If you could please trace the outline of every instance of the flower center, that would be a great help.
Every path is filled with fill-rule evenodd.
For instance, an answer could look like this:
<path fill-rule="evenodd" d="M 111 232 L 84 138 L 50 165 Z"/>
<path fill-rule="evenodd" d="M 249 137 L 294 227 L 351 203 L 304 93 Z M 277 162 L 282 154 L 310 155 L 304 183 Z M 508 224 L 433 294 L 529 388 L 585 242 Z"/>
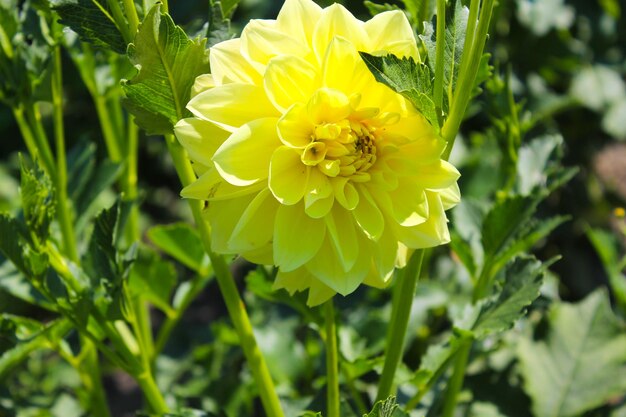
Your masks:
<path fill-rule="evenodd" d="M 349 176 L 356 180 L 360 177 L 366 181 L 370 176 L 365 172 L 376 162 L 376 150 L 374 132 L 376 128 L 366 125 L 365 123 L 348 119 L 344 119 L 335 123 L 324 123 L 316 125 L 314 131 L 311 135 L 311 142 L 302 150 L 301 159 L 304 164 L 310 166 L 316 166 L 321 172 L 330 177 Z"/>

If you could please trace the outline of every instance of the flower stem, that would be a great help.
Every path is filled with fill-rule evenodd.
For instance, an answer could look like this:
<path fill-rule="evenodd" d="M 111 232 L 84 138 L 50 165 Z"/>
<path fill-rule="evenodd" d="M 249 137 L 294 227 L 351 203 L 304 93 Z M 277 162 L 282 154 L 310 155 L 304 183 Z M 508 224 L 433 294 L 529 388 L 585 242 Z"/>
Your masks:
<path fill-rule="evenodd" d="M 68 203 L 67 186 L 67 167 L 65 145 L 65 136 L 63 116 L 63 92 L 61 58 L 61 47 L 57 44 L 53 50 L 52 73 L 51 89 L 52 93 L 54 128 L 54 133 L 56 152 L 56 184 L 57 211 L 63 242 L 64 250 L 66 254 L 71 261 L 77 262 L 79 258 L 71 215 L 71 209 Z"/>
<path fill-rule="evenodd" d="M 443 158 L 447 160 L 449 157 L 471 96 L 487 37 L 488 30 L 494 5 L 494 0 L 486 0 L 481 9 L 475 36 L 473 28 L 478 7 L 480 0 L 473 0 L 470 9 L 470 18 L 468 21 L 468 31 L 466 37 L 464 51 L 459 72 L 459 78 L 452 102 L 450 114 L 443 127 L 442 132 L 442 136 L 448 143 Z"/>
<path fill-rule="evenodd" d="M 392 301 L 392 314 L 387 337 L 384 367 L 380 382 L 378 388 L 377 401 L 384 400 L 392 394 L 392 390 L 395 374 L 400 361 L 404 347 L 404 340 L 407 329 L 410 313 L 419 277 L 424 256 L 424 249 L 419 249 L 413 253 L 406 268 L 400 273 L 399 282 L 399 287 L 397 288 Z"/>
<path fill-rule="evenodd" d="M 435 70 L 434 93 L 434 102 L 439 115 L 443 106 L 444 57 L 445 45 L 445 0 L 437 0 L 437 8 L 436 51 Z"/>
<path fill-rule="evenodd" d="M 449 381 L 447 390 L 444 399 L 443 410 L 441 416 L 444 417 L 452 417 L 456 407 L 458 396 L 463 384 L 464 379 L 472 343 L 472 339 L 467 339 L 459 349 L 454 367 L 453 373 Z"/>
<path fill-rule="evenodd" d="M 41 121 L 41 117 L 35 103 L 31 102 L 26 102 L 24 105 L 24 115 L 27 123 L 30 127 L 38 151 L 38 155 L 43 166 L 53 182 L 56 182 L 56 169 L 55 162 L 48 140 L 45 130 Z"/>
<path fill-rule="evenodd" d="M 327 371 L 327 417 L 340 417 L 339 381 L 338 368 L 339 359 L 337 345 L 337 339 L 334 307 L 332 298 L 324 304 L 325 320 L 326 365 Z"/>
<path fill-rule="evenodd" d="M 144 372 L 137 376 L 137 381 L 140 386 L 142 391 L 151 410 L 159 415 L 165 414 L 169 412 L 169 408 L 155 382 L 151 372 L 149 369 L 145 369 Z"/>
<path fill-rule="evenodd" d="M 211 260 L 217 281 L 229 314 L 239 338 L 240 342 L 260 395 L 263 406 L 268 417 L 284 417 L 276 391 L 264 358 L 257 344 L 248 315 L 231 273 L 224 258 L 214 253 L 211 249 L 211 242 L 210 229 L 202 215 L 202 202 L 195 200 L 188 201 L 206 252 Z M 166 143 L 182 185 L 186 186 L 197 179 L 185 151 L 172 135 L 165 135 Z"/>

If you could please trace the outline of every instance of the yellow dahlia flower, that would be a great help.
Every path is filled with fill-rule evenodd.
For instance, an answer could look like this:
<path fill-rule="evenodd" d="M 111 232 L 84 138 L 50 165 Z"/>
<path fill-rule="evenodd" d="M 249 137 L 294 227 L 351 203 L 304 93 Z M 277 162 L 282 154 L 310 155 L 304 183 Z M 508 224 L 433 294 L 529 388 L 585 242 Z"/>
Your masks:
<path fill-rule="evenodd" d="M 309 289 L 309 305 L 320 304 L 337 293 L 347 295 L 363 283 L 381 288 L 387 284 L 395 267 L 404 267 L 410 249 L 431 247 L 450 241 L 445 211 L 459 202 L 458 171 L 440 157 L 446 144 L 405 98 L 375 81 L 357 51 L 419 58 L 414 33 L 403 12 L 397 11 L 384 12 L 363 23 L 338 3 L 323 9 L 310 0 L 286 0 L 276 20 L 251 20 L 239 38 L 216 44 L 210 51 L 211 74 L 199 77 L 187 107 L 195 117 L 182 120 L 174 128 L 179 142 L 186 148 L 201 177 L 182 191 L 183 197 L 209 201 L 206 213 L 212 227 L 212 246 L 217 253 L 240 254 L 252 262 L 276 265 L 279 269 L 274 287 L 294 292 Z"/>

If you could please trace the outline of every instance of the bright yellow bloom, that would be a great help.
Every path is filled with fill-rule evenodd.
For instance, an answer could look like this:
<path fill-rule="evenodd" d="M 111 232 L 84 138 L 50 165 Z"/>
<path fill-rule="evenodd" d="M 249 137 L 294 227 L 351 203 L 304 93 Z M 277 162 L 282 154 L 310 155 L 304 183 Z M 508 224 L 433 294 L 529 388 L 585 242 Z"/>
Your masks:
<path fill-rule="evenodd" d="M 357 51 L 419 58 L 414 33 L 401 11 L 384 12 L 363 23 L 338 3 L 323 9 L 310 0 L 286 0 L 276 20 L 253 20 L 244 28 L 241 38 L 223 42 L 211 48 L 210 59 L 212 74 L 198 77 L 188 108 L 195 117 L 181 120 L 174 131 L 202 176 L 181 192 L 184 197 L 209 201 L 206 213 L 212 226 L 212 249 L 221 254 L 239 254 L 253 262 L 279 266 L 275 287 L 293 292 L 309 289 L 309 305 L 320 304 L 337 293 L 347 295 L 362 283 L 383 288 L 388 282 L 395 267 L 404 267 L 410 249 L 431 247 L 450 241 L 445 211 L 459 202 L 458 170 L 439 158 L 446 144 L 408 101 L 374 79 Z"/>

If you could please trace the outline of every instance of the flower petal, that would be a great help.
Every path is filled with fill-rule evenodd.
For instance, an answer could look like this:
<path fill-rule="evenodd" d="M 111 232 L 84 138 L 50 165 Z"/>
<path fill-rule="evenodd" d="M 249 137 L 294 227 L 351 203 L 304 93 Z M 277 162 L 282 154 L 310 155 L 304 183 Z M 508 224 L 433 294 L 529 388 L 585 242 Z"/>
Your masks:
<path fill-rule="evenodd" d="M 267 97 L 262 87 L 248 84 L 234 83 L 209 89 L 197 95 L 188 103 L 187 108 L 197 117 L 214 123 L 228 131 L 232 132 L 246 123 L 253 120 L 266 117 L 278 117 L 279 114 Z"/>
<path fill-rule="evenodd" d="M 308 0 L 286 0 L 277 17 L 277 27 L 283 32 L 292 36 L 304 44 L 309 45 L 311 44 L 314 28 L 321 15 L 322 11 L 321 7 L 317 5 L 314 1 Z"/>
<path fill-rule="evenodd" d="M 316 25 L 313 35 L 312 43 L 315 54 L 319 62 L 323 62 L 328 47 L 334 37 L 340 36 L 348 40 L 355 46 L 357 50 L 364 50 L 366 46 L 368 36 L 363 26 L 363 23 L 357 19 L 342 5 L 336 3 L 322 10 L 321 16 Z"/>
<path fill-rule="evenodd" d="M 184 188 L 181 192 L 181 196 L 185 198 L 214 201 L 235 198 L 256 192 L 262 189 L 264 185 L 261 183 L 245 187 L 240 187 L 234 186 L 224 181 L 215 168 L 211 167 L 195 181 Z"/>
<path fill-rule="evenodd" d="M 400 57 L 407 56 L 419 60 L 419 54 L 417 48 L 417 44 L 413 30 L 408 20 L 403 12 L 399 10 L 381 12 L 368 21 L 364 23 L 364 28 L 369 37 L 369 41 L 368 46 L 371 53 L 377 53 L 393 54 Z"/>
<path fill-rule="evenodd" d="M 307 188 L 308 177 L 311 168 L 303 164 L 300 159 L 299 151 L 283 146 L 276 149 L 271 157 L 269 180 L 269 187 L 272 192 L 278 201 L 286 205 L 294 205 L 302 199 Z"/>
<path fill-rule="evenodd" d="M 260 84 L 261 79 L 261 75 L 241 54 L 241 38 L 230 39 L 217 44 L 210 48 L 210 62 L 211 72 L 215 81 L 215 85 L 219 86 L 230 83 Z"/>
<path fill-rule="evenodd" d="M 273 242 L 274 256 L 274 264 L 281 268 L 282 271 L 291 271 L 301 266 L 313 258 L 320 248 L 326 234 L 326 228 L 323 220 L 310 218 L 305 212 L 302 204 L 292 206 L 280 205 L 277 211 L 274 229 L 274 238 Z"/>
<path fill-rule="evenodd" d="M 319 88 L 313 95 L 307 104 L 307 111 L 311 121 L 315 124 L 332 123 L 341 121 L 348 117 L 352 110 L 349 98 L 342 92 L 336 89 L 324 88 Z"/>
<path fill-rule="evenodd" d="M 361 93 L 366 90 L 368 83 L 375 83 L 375 80 L 359 55 L 357 50 L 353 44 L 346 39 L 341 37 L 335 37 L 330 42 L 323 60 L 322 73 L 322 82 L 324 86 L 342 91 L 349 96 L 357 93 Z"/>
<path fill-rule="evenodd" d="M 429 207 L 429 216 L 426 221 L 416 226 L 409 227 L 395 226 L 394 230 L 400 241 L 408 247 L 412 249 L 416 249 L 432 247 L 450 242 L 450 236 L 447 224 L 447 218 L 445 214 L 441 200 L 437 193 L 426 191 L 426 195 Z"/>
<path fill-rule="evenodd" d="M 317 70 L 309 63 L 303 59 L 296 56 L 288 55 L 281 55 L 270 60 L 264 75 L 264 84 L 266 93 L 270 100 L 276 108 L 283 112 L 294 103 L 306 103 L 313 92 L 315 88 L 315 80 L 317 76 Z"/>
<path fill-rule="evenodd" d="M 350 182 L 348 177 L 335 177 L 330 180 L 333 190 L 334 196 L 337 202 L 347 210 L 351 211 L 358 205 L 359 201 L 359 194 L 356 189 L 354 185 Z"/>
<path fill-rule="evenodd" d="M 285 113 L 279 120 L 277 126 L 280 139 L 286 145 L 291 147 L 303 149 L 311 143 L 314 132 L 314 126 L 308 118 L 307 110 L 307 106 L 301 103 L 296 103 L 288 109 Z"/>
<path fill-rule="evenodd" d="M 198 76 L 195 80 L 191 90 L 190 99 L 203 92 L 214 87 L 215 87 L 215 82 L 212 74 L 203 74 Z"/>
<path fill-rule="evenodd" d="M 213 161 L 221 176 L 230 183 L 237 186 L 246 186 L 267 178 L 269 173 L 269 167 L 273 152 L 280 144 L 276 130 L 277 118 L 264 118 L 247 123 L 232 134 L 215 153 Z"/>
<path fill-rule="evenodd" d="M 180 120 L 174 127 L 175 134 L 178 140 L 187 151 L 191 159 L 208 167 L 212 165 L 211 158 L 219 146 L 225 141 L 228 136 L 227 132 L 210 122 L 193 117 Z"/>
<path fill-rule="evenodd" d="M 262 248 L 272 241 L 275 215 L 278 208 L 278 203 L 273 197 L 267 187 L 255 196 L 243 213 L 233 231 L 228 244 L 231 249 L 238 252 L 243 252 Z"/>
<path fill-rule="evenodd" d="M 461 199 L 458 183 L 456 182 L 449 187 L 445 189 L 438 191 L 444 208 L 444 210 L 448 210 L 453 207 L 460 203 Z"/>
<path fill-rule="evenodd" d="M 358 204 L 353 211 L 353 215 L 357 224 L 370 240 L 377 241 L 381 236 L 384 229 L 384 219 L 382 213 L 376 204 L 370 193 L 365 186 L 359 185 L 358 190 L 360 196 Z"/>
<path fill-rule="evenodd" d="M 243 30 L 241 37 L 241 53 L 259 73 L 263 73 L 266 66 L 273 57 L 281 55 L 290 55 L 302 57 L 306 57 L 310 50 L 309 46 L 299 41 L 291 35 L 284 33 L 277 28 L 275 21 L 266 20 L 252 19 Z"/>
<path fill-rule="evenodd" d="M 308 215 L 314 218 L 320 218 L 325 216 L 329 212 L 333 205 L 334 201 L 333 189 L 327 176 L 323 174 L 317 169 L 310 170 L 306 193 L 304 197 L 305 210 Z"/>
<path fill-rule="evenodd" d="M 392 203 L 391 208 L 391 214 L 398 224 L 405 226 L 414 226 L 424 222 L 429 215 L 429 206 L 423 189 L 418 179 L 411 177 L 399 177 L 398 188 L 388 193 L 390 199 Z"/>
<path fill-rule="evenodd" d="M 329 235 L 344 271 L 347 272 L 353 267 L 359 254 L 359 246 L 353 218 L 350 212 L 336 205 L 328 215 L 324 218 Z"/>
<path fill-rule="evenodd" d="M 419 180 L 419 186 L 428 189 L 443 189 L 452 186 L 457 181 L 460 176 L 459 171 L 451 164 L 443 160 L 439 160 L 433 164 L 427 165 L 419 166 L 416 175 Z"/>
<path fill-rule="evenodd" d="M 254 197 L 254 194 L 241 197 L 220 201 L 211 202 L 208 207 L 207 213 L 211 221 L 211 245 L 214 252 L 221 253 L 236 253 L 228 244 L 233 231 L 241 216 Z"/>

